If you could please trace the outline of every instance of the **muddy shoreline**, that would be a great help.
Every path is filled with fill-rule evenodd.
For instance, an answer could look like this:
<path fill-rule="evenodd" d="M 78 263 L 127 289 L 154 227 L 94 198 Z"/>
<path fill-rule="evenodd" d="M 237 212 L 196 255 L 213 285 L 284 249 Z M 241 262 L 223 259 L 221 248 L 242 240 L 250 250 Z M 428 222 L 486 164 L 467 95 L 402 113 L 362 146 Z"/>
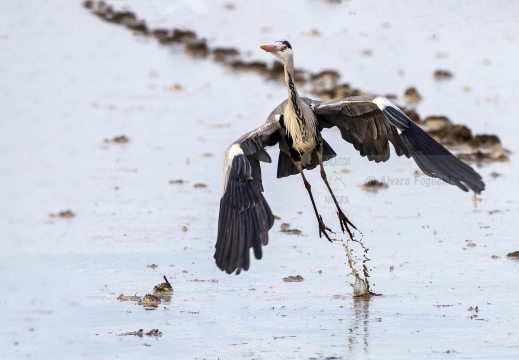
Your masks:
<path fill-rule="evenodd" d="M 171 29 L 162 28 L 150 29 L 145 20 L 130 10 L 118 10 L 104 1 L 86 0 L 82 5 L 93 14 L 105 21 L 123 26 L 137 35 L 155 38 L 159 44 L 167 46 L 182 46 L 185 54 L 192 57 L 205 58 L 211 57 L 214 62 L 220 63 L 232 72 L 254 72 L 269 80 L 283 82 L 283 65 L 279 62 L 274 62 L 270 67 L 265 61 L 245 61 L 241 59 L 239 50 L 235 48 L 210 47 L 207 40 L 198 36 L 195 30 L 175 28 Z M 408 103 L 400 108 L 416 123 L 420 125 L 434 138 L 444 146 L 452 151 L 462 160 L 468 163 L 484 163 L 508 161 L 510 152 L 503 147 L 498 136 L 491 134 L 473 134 L 471 129 L 465 125 L 453 123 L 444 115 L 439 116 L 435 115 L 423 118 L 414 108 L 413 104 L 420 101 L 420 97 L 415 87 L 410 87 L 405 92 L 403 97 Z M 329 101 L 351 96 L 365 95 L 369 93 L 353 87 L 349 83 L 340 81 L 341 76 L 337 71 L 326 69 L 316 73 L 312 73 L 300 68 L 296 68 L 296 85 L 323 101 Z M 454 77 L 452 73 L 447 70 L 436 70 L 433 77 L 440 82 Z M 396 95 L 385 95 L 389 98 L 396 99 Z"/>

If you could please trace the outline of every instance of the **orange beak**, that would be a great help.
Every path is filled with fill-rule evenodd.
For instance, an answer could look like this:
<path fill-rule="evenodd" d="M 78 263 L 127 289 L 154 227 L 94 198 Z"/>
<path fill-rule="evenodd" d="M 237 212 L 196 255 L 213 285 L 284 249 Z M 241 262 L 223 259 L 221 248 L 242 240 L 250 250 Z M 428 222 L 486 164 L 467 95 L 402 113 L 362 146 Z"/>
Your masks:
<path fill-rule="evenodd" d="M 267 52 L 274 53 L 278 51 L 279 50 L 277 46 L 275 45 L 263 45 L 259 47 Z"/>

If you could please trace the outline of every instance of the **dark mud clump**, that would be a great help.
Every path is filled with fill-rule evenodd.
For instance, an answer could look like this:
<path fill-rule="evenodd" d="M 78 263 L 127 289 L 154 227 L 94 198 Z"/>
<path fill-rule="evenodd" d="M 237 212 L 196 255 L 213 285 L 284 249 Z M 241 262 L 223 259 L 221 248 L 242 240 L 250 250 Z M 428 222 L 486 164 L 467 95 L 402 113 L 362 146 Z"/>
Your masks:
<path fill-rule="evenodd" d="M 268 80 L 276 80 L 280 81 L 285 78 L 284 77 L 284 66 L 282 63 L 278 62 L 274 62 L 268 70 L 264 75 Z"/>
<path fill-rule="evenodd" d="M 368 179 L 361 187 L 363 190 L 372 192 L 376 192 L 381 189 L 387 189 L 388 185 L 373 178 Z"/>
<path fill-rule="evenodd" d="M 147 35 L 148 33 L 148 29 L 146 24 L 144 20 L 138 20 L 135 14 L 132 12 L 124 10 L 120 11 L 115 10 L 111 5 L 106 5 L 105 1 L 99 1 L 95 3 L 87 1 L 83 3 L 85 8 L 93 10 L 91 11 L 100 18 L 108 22 L 119 24 L 123 25 L 132 30 Z"/>
<path fill-rule="evenodd" d="M 514 252 L 509 253 L 506 255 L 507 257 L 508 258 L 516 260 L 519 260 L 519 251 L 516 251 Z"/>
<path fill-rule="evenodd" d="M 151 330 L 147 333 L 145 334 L 148 336 L 153 336 L 158 337 L 162 336 L 162 332 L 157 329 L 153 329 Z"/>
<path fill-rule="evenodd" d="M 171 41 L 173 42 L 182 43 L 186 43 L 190 41 L 193 41 L 197 39 L 197 36 L 195 32 L 191 30 L 175 29 L 173 29 L 171 36 Z"/>
<path fill-rule="evenodd" d="M 162 336 L 162 332 L 157 329 L 153 329 L 146 333 L 145 334 L 143 329 L 139 329 L 138 331 L 134 331 L 125 333 L 117 334 L 120 336 L 134 336 L 143 337 L 144 335 L 151 336 L 159 337 Z"/>
<path fill-rule="evenodd" d="M 143 329 L 139 329 L 138 331 L 133 331 L 125 333 L 117 334 L 120 336 L 129 336 L 133 335 L 134 336 L 143 337 L 144 331 Z"/>
<path fill-rule="evenodd" d="M 467 126 L 453 123 L 445 116 L 431 116 L 424 119 L 423 124 L 426 128 L 427 133 L 444 146 L 451 149 L 456 150 L 456 154 L 462 161 L 479 163 L 488 162 L 499 162 L 508 161 L 509 157 L 509 151 L 503 148 L 500 140 L 496 135 L 482 134 L 473 135 L 471 130 Z"/>
<path fill-rule="evenodd" d="M 364 94 L 363 92 L 357 89 L 353 89 L 348 83 L 343 83 L 338 85 L 331 88 L 325 90 L 319 91 L 312 89 L 311 92 L 313 94 L 320 97 L 324 101 L 329 101 L 339 99 L 346 97 L 355 96 L 359 96 Z"/>
<path fill-rule="evenodd" d="M 164 29 L 156 29 L 151 32 L 151 34 L 152 36 L 157 39 L 160 43 L 164 44 L 167 43 L 167 40 L 169 36 L 169 31 Z"/>
<path fill-rule="evenodd" d="M 165 283 L 157 284 L 153 289 L 154 294 L 147 294 L 142 298 L 136 294 L 132 296 L 121 294 L 117 297 L 118 300 L 123 301 L 136 301 L 139 305 L 143 305 L 145 309 L 149 310 L 157 308 L 159 304 L 163 301 L 169 302 L 173 293 L 173 289 L 172 286 L 167 279 L 166 276 L 163 276 Z M 149 268 L 153 266 L 148 265 Z"/>
<path fill-rule="evenodd" d="M 286 233 L 292 235 L 301 235 L 302 231 L 298 229 L 291 229 L 289 224 L 285 223 L 282 223 L 280 226 L 280 232 Z"/>
<path fill-rule="evenodd" d="M 146 34 L 148 33 L 148 29 L 146 24 L 144 20 L 128 19 L 127 19 L 122 23 L 128 28 L 134 31 Z"/>
<path fill-rule="evenodd" d="M 215 48 L 210 51 L 213 56 L 214 61 L 219 62 L 223 62 L 227 61 L 232 58 L 238 57 L 240 55 L 239 51 L 233 48 Z"/>
<path fill-rule="evenodd" d="M 154 295 L 150 294 L 146 294 L 141 300 L 138 301 L 139 305 L 150 306 L 155 306 L 161 303 L 161 299 L 158 297 Z"/>
<path fill-rule="evenodd" d="M 310 82 L 312 86 L 314 91 L 318 92 L 327 90 L 333 88 L 337 86 L 340 75 L 337 71 L 333 70 L 324 70 L 318 73 L 310 75 Z"/>
<path fill-rule="evenodd" d="M 290 275 L 292 276 L 284 277 L 283 280 L 285 282 L 300 282 L 304 281 L 304 278 L 300 275 L 294 275 L 296 276 Z"/>
<path fill-rule="evenodd" d="M 445 80 L 450 79 L 454 76 L 453 75 L 450 71 L 446 70 L 436 70 L 433 75 L 435 80 Z"/>
<path fill-rule="evenodd" d="M 443 145 L 449 147 L 460 145 L 469 142 L 472 138 L 472 134 L 470 129 L 464 125 L 452 124 L 446 124 L 436 129 L 427 131 L 432 137 Z"/>
<path fill-rule="evenodd" d="M 230 71 L 237 71 L 244 72 L 248 71 L 253 72 L 263 73 L 267 72 L 268 67 L 266 63 L 261 61 L 257 61 L 245 62 L 241 60 L 234 60 L 228 63 L 227 62 L 227 66 Z"/>
<path fill-rule="evenodd" d="M 505 150 L 503 151 L 496 151 L 490 152 L 481 150 L 477 150 L 469 153 L 463 153 L 457 154 L 458 158 L 466 162 L 484 163 L 499 162 L 507 162 L 509 159 L 509 152 Z"/>
<path fill-rule="evenodd" d="M 315 74 L 310 74 L 308 82 L 310 89 L 309 90 L 312 95 L 318 96 L 321 100 L 326 101 L 334 100 L 346 97 L 363 95 L 364 93 L 357 89 L 352 88 L 349 83 L 339 83 L 340 76 L 338 72 L 334 70 L 325 70 Z"/>
<path fill-rule="evenodd" d="M 127 136 L 123 135 L 119 135 L 121 136 L 115 136 L 114 138 L 110 139 L 105 139 L 104 142 L 107 143 L 113 143 L 124 144 L 129 142 L 130 140 Z"/>
<path fill-rule="evenodd" d="M 501 142 L 499 138 L 495 135 L 479 134 L 480 135 L 476 135 L 470 139 L 468 145 L 474 148 L 480 147 L 487 148 L 501 148 Z"/>
<path fill-rule="evenodd" d="M 427 127 L 429 132 L 440 129 L 444 127 L 452 125 L 451 121 L 446 117 L 444 116 L 436 116 L 432 115 L 434 116 L 430 116 L 426 117 L 423 121 L 423 124 Z"/>
<path fill-rule="evenodd" d="M 151 35 L 157 39 L 159 43 L 164 45 L 177 43 L 178 44 L 184 44 L 188 42 L 197 40 L 197 36 L 194 32 L 190 30 L 174 29 L 170 30 L 164 29 L 156 29 L 151 32 Z"/>
<path fill-rule="evenodd" d="M 140 301 L 141 299 L 140 297 L 136 295 L 132 296 L 128 296 L 123 294 L 120 294 L 117 298 L 118 300 L 123 301 Z"/>
<path fill-rule="evenodd" d="M 184 52 L 188 55 L 196 57 L 207 57 L 209 53 L 209 49 L 207 45 L 207 43 L 205 39 L 195 39 L 188 41 L 185 43 Z"/>
<path fill-rule="evenodd" d="M 404 100 L 405 101 L 409 103 L 416 103 L 420 101 L 421 101 L 422 98 L 415 87 L 411 87 L 407 89 L 406 89 L 403 96 Z"/>
<path fill-rule="evenodd" d="M 154 294 L 162 295 L 166 294 L 169 295 L 173 293 L 173 289 L 172 286 L 167 279 L 166 276 L 163 276 L 163 277 L 165 281 L 164 283 L 161 283 L 155 286 L 154 286 L 153 290 Z"/>
<path fill-rule="evenodd" d="M 53 217 L 68 218 L 72 218 L 76 216 L 76 215 L 73 211 L 69 210 L 63 210 L 65 211 L 60 211 L 60 212 L 56 214 L 52 213 L 48 216 Z"/>

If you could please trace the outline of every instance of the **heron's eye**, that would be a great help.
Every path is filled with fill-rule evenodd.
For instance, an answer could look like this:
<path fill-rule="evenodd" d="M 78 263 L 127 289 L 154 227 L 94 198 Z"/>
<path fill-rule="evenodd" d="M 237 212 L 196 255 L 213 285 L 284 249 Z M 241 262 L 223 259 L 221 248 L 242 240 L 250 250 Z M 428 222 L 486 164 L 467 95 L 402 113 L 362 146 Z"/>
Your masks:
<path fill-rule="evenodd" d="M 287 48 L 287 45 L 284 45 L 283 47 L 283 51 L 287 50 L 288 46 Z"/>

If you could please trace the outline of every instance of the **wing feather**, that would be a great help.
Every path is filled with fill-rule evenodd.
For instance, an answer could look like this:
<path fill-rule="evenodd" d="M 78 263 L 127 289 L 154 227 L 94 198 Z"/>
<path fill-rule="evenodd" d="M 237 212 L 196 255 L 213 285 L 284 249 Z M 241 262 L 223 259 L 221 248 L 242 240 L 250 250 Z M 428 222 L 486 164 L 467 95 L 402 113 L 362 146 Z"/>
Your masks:
<path fill-rule="evenodd" d="M 262 193 L 260 161 L 271 162 L 271 158 L 264 148 L 275 144 L 278 140 L 278 131 L 281 127 L 279 121 L 281 112 L 279 112 L 281 104 L 271 114 L 265 123 L 260 127 L 242 136 L 229 147 L 226 153 L 224 163 L 223 180 L 217 236 L 214 258 L 218 267 L 230 274 L 234 272 L 238 274 L 243 270 L 248 271 L 250 264 L 250 249 L 252 248 L 256 259 L 262 259 L 262 246 L 268 245 L 268 232 L 273 225 L 274 221 L 273 215 Z"/>
<path fill-rule="evenodd" d="M 326 102 L 304 99 L 315 111 L 320 128 L 338 127 L 344 140 L 350 142 L 361 155 L 377 162 L 389 160 L 390 150 L 388 143 L 392 143 L 398 156 L 405 155 L 413 158 L 421 170 L 428 176 L 439 178 L 446 182 L 457 186 L 467 192 L 469 188 L 478 193 L 484 190 L 485 186 L 480 175 L 471 167 L 461 161 L 410 120 L 398 107 L 385 98 L 374 96 L 357 96 Z"/>
<path fill-rule="evenodd" d="M 382 111 L 390 118 L 401 123 L 405 123 L 408 128 L 403 129 L 400 135 L 413 158 L 421 170 L 428 176 L 439 178 L 448 183 L 456 186 L 467 192 L 469 188 L 478 193 L 485 189 L 485 185 L 480 175 L 471 167 L 460 160 L 437 142 L 418 126 L 411 121 L 407 116 L 396 107 L 388 106 Z"/>
<path fill-rule="evenodd" d="M 373 101 L 377 97 L 371 96 L 357 96 L 326 102 L 322 102 L 304 98 L 305 101 L 314 109 L 320 128 L 330 128 L 334 126 L 338 127 L 344 140 L 352 144 L 357 151 L 363 156 L 366 156 L 371 161 L 379 162 L 388 160 L 390 156 L 390 148 L 387 143 L 392 143 L 398 156 L 405 155 L 410 156 L 407 149 L 398 135 L 397 130 L 388 120 Z"/>

